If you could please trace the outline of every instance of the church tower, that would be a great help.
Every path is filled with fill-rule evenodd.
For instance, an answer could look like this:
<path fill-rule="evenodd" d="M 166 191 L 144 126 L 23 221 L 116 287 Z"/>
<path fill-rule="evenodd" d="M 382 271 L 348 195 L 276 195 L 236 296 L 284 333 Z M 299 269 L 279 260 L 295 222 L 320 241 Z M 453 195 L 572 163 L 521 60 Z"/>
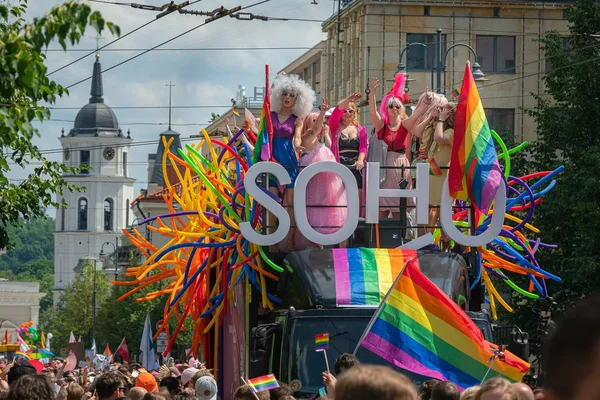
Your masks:
<path fill-rule="evenodd" d="M 93 259 L 98 270 L 104 267 L 98 258 L 103 244 L 108 242 L 114 244 L 122 234 L 122 230 L 130 223 L 130 203 L 134 197 L 134 179 L 128 176 L 127 158 L 132 140 L 128 134 L 124 136 L 112 109 L 104 103 L 101 65 L 97 54 L 95 60 L 89 102 L 77 114 L 73 128 L 66 136 L 63 131 L 60 140 L 63 151 L 63 163 L 70 167 L 90 167 L 87 170 L 83 169 L 77 174 L 64 175 L 65 180 L 71 184 L 84 188 L 83 192 L 65 192 L 57 197 L 57 202 L 66 202 L 66 207 L 62 206 L 57 210 L 54 240 L 55 257 L 54 264 L 55 271 L 54 300 L 55 305 L 62 296 L 62 292 L 75 278 L 84 259 L 89 258 Z M 105 246 L 104 252 L 113 253 L 114 246 Z M 113 275 L 116 270 L 111 266 Z"/>

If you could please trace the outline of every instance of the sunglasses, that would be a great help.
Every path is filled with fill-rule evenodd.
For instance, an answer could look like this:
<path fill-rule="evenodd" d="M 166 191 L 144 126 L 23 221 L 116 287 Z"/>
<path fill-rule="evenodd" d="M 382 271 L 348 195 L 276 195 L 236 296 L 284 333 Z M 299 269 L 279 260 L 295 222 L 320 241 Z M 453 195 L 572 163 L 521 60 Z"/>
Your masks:
<path fill-rule="evenodd" d="M 390 109 L 394 109 L 398 110 L 401 109 L 401 106 L 397 105 L 394 105 L 392 104 L 387 107 Z"/>
<path fill-rule="evenodd" d="M 351 109 L 346 109 L 344 112 L 344 113 L 353 114 L 355 113 L 355 110 Z"/>
<path fill-rule="evenodd" d="M 282 93 L 282 97 L 296 98 L 294 97 L 296 97 L 295 93 L 291 92 L 283 91 Z"/>

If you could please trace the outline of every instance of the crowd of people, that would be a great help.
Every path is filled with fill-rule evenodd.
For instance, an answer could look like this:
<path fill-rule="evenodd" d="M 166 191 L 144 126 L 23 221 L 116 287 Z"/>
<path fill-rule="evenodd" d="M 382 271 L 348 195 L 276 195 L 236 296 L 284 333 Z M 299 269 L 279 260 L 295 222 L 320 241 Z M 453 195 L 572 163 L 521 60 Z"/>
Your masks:
<path fill-rule="evenodd" d="M 338 162 L 350 168 L 358 188 L 362 217 L 364 213 L 364 170 L 368 162 L 377 162 L 384 167 L 379 187 L 386 189 L 411 189 L 415 182 L 410 166 L 420 161 L 431 165 L 430 190 L 430 216 L 429 227 L 435 226 L 439 217 L 440 196 L 449 164 L 452 147 L 455 105 L 443 95 L 427 91 L 420 96 L 410 116 L 406 114 L 405 103 L 409 100 L 404 90 L 405 75 L 397 73 L 394 86 L 382 99 L 379 108 L 377 98 L 380 82 L 374 77 L 370 82 L 368 100 L 370 120 L 373 129 L 370 136 L 359 120 L 357 104 L 362 97 L 361 93 L 353 93 L 331 109 L 326 98 L 322 98 L 322 105 L 317 112 L 312 111 L 315 98 L 313 89 L 297 76 L 281 74 L 273 81 L 270 98 L 273 133 L 272 142 L 272 159 L 286 168 L 292 182 L 284 187 L 271 179 L 269 186 L 274 195 L 279 197 L 288 211 L 292 227 L 294 227 L 293 198 L 294 185 L 301 168 L 323 161 Z M 315 230 L 324 234 L 337 230 L 346 220 L 348 199 L 344 183 L 337 174 L 325 172 L 313 177 L 306 188 L 307 210 L 308 221 Z M 246 154 L 246 148 L 253 152 L 257 123 L 246 123 L 242 127 L 245 132 L 234 144 L 240 153 Z M 380 198 L 380 218 L 399 218 L 402 211 L 399 198 Z M 299 250 L 313 245 L 292 228 L 279 248 L 285 251 Z M 275 221 L 271 220 L 268 225 L 274 227 Z"/>

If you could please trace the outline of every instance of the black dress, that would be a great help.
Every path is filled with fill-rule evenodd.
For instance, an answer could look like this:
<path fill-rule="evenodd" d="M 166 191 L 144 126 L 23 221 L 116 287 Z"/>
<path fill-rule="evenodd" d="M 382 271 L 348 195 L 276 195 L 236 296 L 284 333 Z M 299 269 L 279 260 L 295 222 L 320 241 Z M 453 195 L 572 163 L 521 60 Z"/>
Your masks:
<path fill-rule="evenodd" d="M 358 136 L 352 139 L 350 139 L 343 135 L 339 135 L 339 155 L 340 163 L 348 167 L 351 171 L 355 177 L 358 188 L 362 190 L 362 172 L 356 169 L 356 165 L 359 155 L 360 140 Z"/>

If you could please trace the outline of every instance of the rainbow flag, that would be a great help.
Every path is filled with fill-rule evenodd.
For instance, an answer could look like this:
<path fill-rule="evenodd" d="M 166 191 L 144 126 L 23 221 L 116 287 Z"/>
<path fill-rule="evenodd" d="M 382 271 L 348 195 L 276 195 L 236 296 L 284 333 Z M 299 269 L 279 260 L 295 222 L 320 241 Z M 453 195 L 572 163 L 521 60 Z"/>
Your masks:
<path fill-rule="evenodd" d="M 258 132 L 252 159 L 253 163 L 260 161 L 269 161 L 272 157 L 272 142 L 273 130 L 271 118 L 270 104 L 269 85 L 268 79 L 269 69 L 268 64 L 265 67 L 266 78 L 265 85 L 265 93 L 263 105 L 259 123 Z"/>
<path fill-rule="evenodd" d="M 32 360 L 31 359 L 29 355 L 25 353 L 20 351 L 17 351 L 14 353 L 15 357 L 19 356 L 24 358 L 28 360 Z"/>
<path fill-rule="evenodd" d="M 454 97 L 458 102 L 460 95 L 460 89 L 457 88 L 452 91 L 453 98 Z"/>
<path fill-rule="evenodd" d="M 274 389 L 280 387 L 274 375 L 273 374 L 269 374 L 263 376 L 247 380 L 248 385 L 250 386 L 252 390 L 256 393 L 263 391 Z"/>
<path fill-rule="evenodd" d="M 329 333 L 321 333 L 315 335 L 315 350 L 318 351 L 323 351 L 328 349 L 329 345 Z"/>
<path fill-rule="evenodd" d="M 450 193 L 452 197 L 463 201 L 470 200 L 480 211 L 487 213 L 502 180 L 502 173 L 499 166 L 492 136 L 470 67 L 467 63 L 459 100 L 454 120 L 454 136 L 450 167 L 448 176 Z"/>
<path fill-rule="evenodd" d="M 502 377 L 514 382 L 520 381 L 524 374 L 529 368 L 529 364 L 509 352 L 504 352 L 504 361 L 496 358 L 498 347 L 484 340 L 482 333 L 472 320 L 449 298 L 427 278 L 420 271 L 415 260 L 410 260 L 406 265 L 403 273 L 398 277 L 372 320 L 360 345 L 376 354 L 398 367 L 414 373 L 446 381 L 452 381 L 463 389 L 480 384 L 491 364 L 492 367 L 487 377 Z"/>
<path fill-rule="evenodd" d="M 238 117 L 242 117 L 241 116 L 237 110 L 234 109 L 236 108 L 232 108 L 232 112 L 234 116 Z"/>

